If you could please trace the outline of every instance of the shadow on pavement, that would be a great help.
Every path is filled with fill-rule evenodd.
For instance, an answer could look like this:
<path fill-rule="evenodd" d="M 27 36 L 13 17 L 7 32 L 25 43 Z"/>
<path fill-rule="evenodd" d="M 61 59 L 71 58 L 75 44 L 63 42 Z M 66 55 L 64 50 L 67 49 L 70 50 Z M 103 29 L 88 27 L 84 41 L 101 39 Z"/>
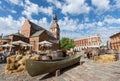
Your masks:
<path fill-rule="evenodd" d="M 82 62 L 79 62 L 73 65 L 60 70 L 60 75 L 67 71 L 72 69 L 78 66 L 83 64 L 84 63 L 86 62 L 84 61 L 80 61 Z M 47 74 L 38 80 L 41 80 L 39 81 L 44 80 L 50 78 L 55 77 L 55 73 L 49 73 Z"/>

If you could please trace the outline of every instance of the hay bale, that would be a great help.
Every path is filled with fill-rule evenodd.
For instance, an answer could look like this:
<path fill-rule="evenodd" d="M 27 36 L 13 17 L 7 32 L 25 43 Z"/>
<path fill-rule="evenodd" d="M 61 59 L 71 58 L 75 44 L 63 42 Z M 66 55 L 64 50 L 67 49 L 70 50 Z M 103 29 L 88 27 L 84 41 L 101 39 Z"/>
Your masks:
<path fill-rule="evenodd" d="M 5 69 L 5 70 L 9 70 L 10 66 L 10 64 L 6 64 Z"/>
<path fill-rule="evenodd" d="M 5 60 L 7 60 L 7 64 L 10 64 L 11 62 L 10 57 L 6 57 L 8 58 Z"/>
<path fill-rule="evenodd" d="M 20 65 L 16 71 L 19 72 L 25 71 L 25 65 Z"/>
<path fill-rule="evenodd" d="M 98 56 L 94 56 L 93 59 L 95 61 L 99 60 L 101 58 Z"/>
<path fill-rule="evenodd" d="M 40 57 L 40 55 L 35 55 L 33 56 L 29 59 L 36 60 L 40 60 L 41 55 Z"/>
<path fill-rule="evenodd" d="M 8 64 L 13 63 L 15 63 L 16 62 L 15 57 L 16 59 L 16 55 L 11 55 L 13 56 L 7 57 L 7 62 Z"/>
<path fill-rule="evenodd" d="M 12 70 L 12 73 L 17 73 L 17 70 Z"/>
<path fill-rule="evenodd" d="M 16 69 L 21 65 L 19 64 L 17 62 L 15 63 L 14 64 L 16 68 Z"/>
<path fill-rule="evenodd" d="M 18 61 L 18 64 L 23 65 L 25 65 L 25 61 L 28 59 L 30 59 L 30 56 L 26 55 L 27 56 L 23 56 L 23 58 Z"/>
<path fill-rule="evenodd" d="M 26 56 L 18 55 L 13 55 L 15 56 L 11 56 L 7 58 L 7 63 L 5 67 L 5 73 L 8 74 L 19 72 L 26 70 L 25 69 L 25 61 L 31 57 L 31 55 L 24 55 Z"/>
<path fill-rule="evenodd" d="M 25 71 L 25 61 L 28 59 L 39 60 L 40 59 L 40 55 L 36 55 L 32 57 L 30 56 L 32 55 L 24 55 L 26 56 L 18 55 L 13 55 L 15 56 L 11 56 L 7 58 L 7 63 L 5 67 L 5 73 L 8 74 L 19 72 Z"/>
<path fill-rule="evenodd" d="M 23 56 L 21 55 L 17 55 L 15 59 L 16 61 L 20 61 L 18 60 L 22 59 Z"/>
<path fill-rule="evenodd" d="M 105 54 L 105 55 L 96 56 L 94 57 L 94 61 L 101 63 L 110 63 L 115 61 L 115 55 L 114 54 L 110 54 L 110 55 Z"/>
<path fill-rule="evenodd" d="M 8 70 L 12 70 L 17 69 L 20 65 L 17 63 L 13 63 L 9 64 L 6 64 L 5 69 Z"/>
<path fill-rule="evenodd" d="M 9 63 L 9 67 L 8 70 L 13 70 L 17 69 L 17 67 L 15 63 L 11 63 L 10 65 Z"/>
<path fill-rule="evenodd" d="M 5 74 L 10 74 L 14 72 L 10 70 L 5 70 Z"/>

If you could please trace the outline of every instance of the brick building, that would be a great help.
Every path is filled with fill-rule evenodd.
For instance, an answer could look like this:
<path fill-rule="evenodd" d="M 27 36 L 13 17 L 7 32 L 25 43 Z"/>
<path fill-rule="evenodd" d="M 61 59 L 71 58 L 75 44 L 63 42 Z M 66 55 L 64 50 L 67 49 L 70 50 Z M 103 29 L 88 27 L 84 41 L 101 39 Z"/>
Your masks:
<path fill-rule="evenodd" d="M 51 42 L 52 44 L 52 49 L 55 50 L 60 48 L 60 40 L 59 42 L 60 38 L 60 32 L 59 25 L 57 23 L 57 17 L 54 13 L 52 21 L 50 25 L 50 31 L 49 31 L 38 25 L 34 23 L 27 19 L 24 21 L 24 23 L 21 28 L 20 32 L 13 34 L 9 35 L 5 37 L 0 38 L 0 43 L 3 44 L 9 43 L 11 42 L 20 40 L 31 44 L 32 46 L 32 50 L 37 51 L 41 48 L 40 47 L 38 43 L 42 41 L 46 41 L 44 40 Z"/>
<path fill-rule="evenodd" d="M 120 50 L 120 32 L 119 32 L 111 36 L 110 37 L 110 42 L 109 40 L 111 48 L 115 50 Z"/>
<path fill-rule="evenodd" d="M 75 48 L 73 49 L 78 50 L 79 50 L 87 48 L 93 48 L 98 47 L 99 49 L 101 42 L 101 37 L 98 35 L 94 36 L 90 36 L 77 39 L 74 40 Z"/>

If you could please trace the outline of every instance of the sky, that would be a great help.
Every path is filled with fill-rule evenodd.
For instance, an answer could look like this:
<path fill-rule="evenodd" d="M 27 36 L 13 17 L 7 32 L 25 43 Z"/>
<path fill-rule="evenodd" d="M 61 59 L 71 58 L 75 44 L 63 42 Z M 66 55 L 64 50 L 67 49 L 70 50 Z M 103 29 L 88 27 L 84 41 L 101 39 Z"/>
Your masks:
<path fill-rule="evenodd" d="M 118 32 L 120 32 L 120 0 L 0 0 L 0 35 L 2 32 L 5 36 L 6 35 L 18 32 L 23 24 L 26 18 L 40 26 L 49 30 L 53 14 L 55 13 L 57 16 L 58 22 L 60 29 L 61 33 L 60 31 L 61 38 L 64 37 L 68 37 L 72 39 L 80 38 L 82 37 L 96 35 L 100 35 L 103 43 L 107 43 L 105 42 L 108 41 L 110 36 Z"/>

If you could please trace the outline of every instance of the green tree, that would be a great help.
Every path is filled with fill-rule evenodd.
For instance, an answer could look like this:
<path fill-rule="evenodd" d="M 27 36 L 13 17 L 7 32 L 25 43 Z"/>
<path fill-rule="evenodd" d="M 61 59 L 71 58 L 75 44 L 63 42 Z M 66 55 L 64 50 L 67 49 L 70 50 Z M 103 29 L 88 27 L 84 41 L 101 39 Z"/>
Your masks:
<path fill-rule="evenodd" d="M 75 44 L 74 46 L 74 42 L 73 39 L 68 38 L 64 37 L 60 40 L 61 46 L 61 48 L 67 49 L 74 48 Z"/>

